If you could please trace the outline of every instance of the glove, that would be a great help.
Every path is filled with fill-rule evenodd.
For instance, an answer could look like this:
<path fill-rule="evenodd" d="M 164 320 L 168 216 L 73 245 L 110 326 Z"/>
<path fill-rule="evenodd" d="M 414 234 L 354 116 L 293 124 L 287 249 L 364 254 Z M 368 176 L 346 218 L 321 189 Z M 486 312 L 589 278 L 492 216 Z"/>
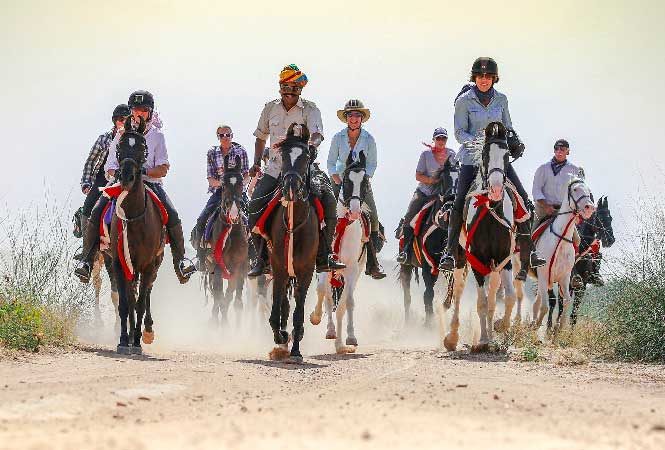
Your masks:
<path fill-rule="evenodd" d="M 512 158 L 515 160 L 522 156 L 525 150 L 525 146 L 514 129 L 508 127 L 507 132 L 507 141 L 509 150 Z"/>

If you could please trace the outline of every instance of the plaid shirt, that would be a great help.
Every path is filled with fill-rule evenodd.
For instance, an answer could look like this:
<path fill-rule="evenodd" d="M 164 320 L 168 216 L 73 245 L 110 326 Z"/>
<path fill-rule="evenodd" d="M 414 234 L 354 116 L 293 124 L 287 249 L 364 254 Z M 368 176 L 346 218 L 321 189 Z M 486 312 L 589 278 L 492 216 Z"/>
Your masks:
<path fill-rule="evenodd" d="M 107 158 L 110 145 L 114 136 L 113 129 L 99 136 L 92 147 L 88 157 L 84 164 L 83 173 L 81 180 L 81 186 L 92 186 L 100 170 L 102 170 Z"/>
<path fill-rule="evenodd" d="M 224 168 L 224 156 L 220 146 L 213 146 L 208 150 L 207 157 L 207 178 L 213 178 L 218 181 L 221 181 Z M 249 166 L 247 153 L 243 146 L 233 141 L 228 152 L 229 162 L 229 167 L 235 167 L 235 156 L 239 156 L 241 165 L 240 170 L 243 177 L 249 172 Z M 208 192 L 214 193 L 218 187 L 209 187 Z"/>

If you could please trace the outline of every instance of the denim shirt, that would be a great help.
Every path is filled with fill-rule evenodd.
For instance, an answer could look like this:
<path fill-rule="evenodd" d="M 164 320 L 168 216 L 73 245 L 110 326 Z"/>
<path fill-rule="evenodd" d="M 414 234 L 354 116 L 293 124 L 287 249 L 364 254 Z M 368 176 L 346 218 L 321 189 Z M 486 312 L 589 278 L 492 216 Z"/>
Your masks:
<path fill-rule="evenodd" d="M 334 135 L 330 147 L 327 160 L 327 168 L 329 175 L 337 174 L 340 175 L 346 167 L 346 162 L 351 150 L 346 127 L 344 129 Z M 377 167 L 377 152 L 375 140 L 372 135 L 363 128 L 354 147 L 355 159 L 357 159 L 360 151 L 364 152 L 366 160 L 366 174 L 372 178 Z"/>
<path fill-rule="evenodd" d="M 488 106 L 484 106 L 478 99 L 473 89 L 471 89 L 459 97 L 455 103 L 454 127 L 456 140 L 462 144 L 457 156 L 462 165 L 476 165 L 477 163 L 475 156 L 464 144 L 473 140 L 490 122 L 500 122 L 507 127 L 512 127 L 507 98 L 505 95 L 495 90 L 495 94 Z"/>

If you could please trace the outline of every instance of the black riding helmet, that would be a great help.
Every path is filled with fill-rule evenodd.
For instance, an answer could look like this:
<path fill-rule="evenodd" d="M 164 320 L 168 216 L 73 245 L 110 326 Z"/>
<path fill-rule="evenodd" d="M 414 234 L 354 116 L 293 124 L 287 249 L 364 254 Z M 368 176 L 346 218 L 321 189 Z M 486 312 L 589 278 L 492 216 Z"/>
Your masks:
<path fill-rule="evenodd" d="M 149 92 L 144 90 L 140 90 L 132 93 L 129 98 L 128 103 L 129 108 L 140 107 L 147 107 L 151 110 L 155 109 L 154 108 L 154 99 L 153 95 Z"/>
<path fill-rule="evenodd" d="M 478 57 L 474 62 L 472 66 L 470 81 L 474 81 L 475 75 L 483 74 L 487 74 L 494 75 L 495 79 L 494 83 L 499 82 L 498 66 L 494 59 L 489 57 Z"/>
<path fill-rule="evenodd" d="M 125 104 L 118 104 L 114 109 L 112 115 L 112 122 L 115 124 L 116 119 L 120 117 L 126 117 L 130 115 L 131 114 L 129 106 Z"/>

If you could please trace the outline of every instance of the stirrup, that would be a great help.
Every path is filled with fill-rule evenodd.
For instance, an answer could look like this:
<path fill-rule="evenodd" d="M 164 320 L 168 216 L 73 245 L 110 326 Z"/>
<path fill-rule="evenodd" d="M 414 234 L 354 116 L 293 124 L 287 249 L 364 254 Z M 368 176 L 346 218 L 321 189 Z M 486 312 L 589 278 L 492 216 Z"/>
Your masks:
<path fill-rule="evenodd" d="M 527 278 L 527 272 L 525 268 L 521 268 L 518 272 L 515 277 L 515 280 L 524 282 Z"/>
<path fill-rule="evenodd" d="M 196 267 L 192 261 L 192 260 L 184 256 L 180 261 L 178 265 L 178 269 L 180 273 L 183 278 L 188 278 L 197 271 Z M 188 261 L 189 265 L 184 264 Z"/>
<path fill-rule="evenodd" d="M 546 264 L 548 262 L 547 261 L 543 259 L 538 255 L 536 251 L 532 251 L 529 256 L 529 265 L 530 267 L 536 269 L 534 268 L 540 267 Z"/>
<path fill-rule="evenodd" d="M 78 277 L 81 282 L 86 284 L 89 283 L 91 275 L 91 269 L 90 264 L 86 261 L 81 261 L 74 270 L 74 274 Z"/>
<path fill-rule="evenodd" d="M 438 267 L 440 271 L 451 272 L 454 270 L 455 266 L 455 261 L 454 257 L 446 252 L 442 255 L 442 256 Z"/>
<path fill-rule="evenodd" d="M 403 264 L 407 262 L 408 258 L 408 255 L 406 251 L 403 251 L 399 253 L 396 259 L 396 260 L 399 264 Z"/>

